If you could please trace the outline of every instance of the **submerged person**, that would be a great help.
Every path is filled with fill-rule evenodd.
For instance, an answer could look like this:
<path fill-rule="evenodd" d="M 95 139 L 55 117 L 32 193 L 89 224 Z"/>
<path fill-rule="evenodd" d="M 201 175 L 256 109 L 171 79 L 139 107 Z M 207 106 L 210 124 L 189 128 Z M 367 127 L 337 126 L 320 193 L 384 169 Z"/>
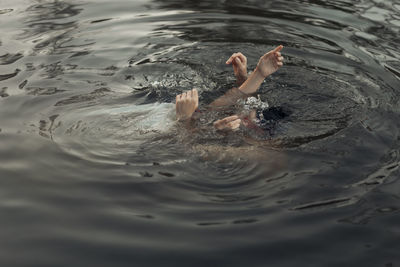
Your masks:
<path fill-rule="evenodd" d="M 280 51 L 284 48 L 281 45 L 261 56 L 255 69 L 248 78 L 247 71 L 247 58 L 241 53 L 235 53 L 227 60 L 226 64 L 232 64 L 239 88 L 233 88 L 210 104 L 208 108 L 217 109 L 237 104 L 238 100 L 243 100 L 250 110 L 247 114 L 241 114 L 229 116 L 215 121 L 212 125 L 219 131 L 232 131 L 236 130 L 242 125 L 250 129 L 261 132 L 271 131 L 271 123 L 287 115 L 279 108 L 268 108 L 267 104 L 251 96 L 259 89 L 265 78 L 266 78 L 283 66 L 283 58 Z M 197 89 L 193 89 L 176 96 L 176 116 L 178 121 L 187 122 L 191 120 L 198 109 L 199 104 L 198 93 Z"/>

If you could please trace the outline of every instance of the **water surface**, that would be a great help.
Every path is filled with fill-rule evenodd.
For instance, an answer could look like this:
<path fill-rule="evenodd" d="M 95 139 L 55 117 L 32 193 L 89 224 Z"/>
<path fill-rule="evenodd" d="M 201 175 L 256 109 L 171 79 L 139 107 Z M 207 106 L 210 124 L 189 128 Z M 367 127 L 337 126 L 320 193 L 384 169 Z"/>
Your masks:
<path fill-rule="evenodd" d="M 128 1 L 20 1 L 2 0 L 0 10 L 1 35 L 0 40 L 0 227 L 0 262 L 2 266 L 333 266 L 400 266 L 399 199 L 400 195 L 399 168 L 399 90 L 400 80 L 398 41 L 400 26 L 400 5 L 393 1 L 202 1 L 160 0 Z M 279 125 L 283 130 L 272 137 L 273 145 L 243 141 L 243 132 L 222 136 L 210 129 L 207 119 L 199 132 L 191 133 L 177 126 L 173 119 L 173 102 L 176 94 L 194 87 L 198 88 L 203 107 L 235 85 L 232 69 L 224 63 L 232 53 L 240 51 L 248 57 L 250 71 L 254 68 L 260 56 L 279 44 L 284 44 L 285 66 L 266 80 L 260 90 L 260 96 L 274 106 L 284 106 L 293 113 Z"/>

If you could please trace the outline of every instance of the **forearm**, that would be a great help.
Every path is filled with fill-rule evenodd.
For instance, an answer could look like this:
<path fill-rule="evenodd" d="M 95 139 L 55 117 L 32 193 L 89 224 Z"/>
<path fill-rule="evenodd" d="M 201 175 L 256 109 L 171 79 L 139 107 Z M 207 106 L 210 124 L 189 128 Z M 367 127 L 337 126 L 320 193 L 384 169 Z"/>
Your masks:
<path fill-rule="evenodd" d="M 258 90 L 265 78 L 257 68 L 253 71 L 253 72 L 247 79 L 239 88 L 240 91 L 248 95 L 250 95 L 254 93 Z"/>
<path fill-rule="evenodd" d="M 248 77 L 247 72 L 246 75 L 241 75 L 237 77 L 237 81 L 236 82 L 238 87 L 239 87 L 246 81 Z"/>
<path fill-rule="evenodd" d="M 233 88 L 228 91 L 222 96 L 213 101 L 209 106 L 213 108 L 220 107 L 224 107 L 228 106 L 235 105 L 239 99 L 245 99 L 249 96 L 237 88 Z"/>

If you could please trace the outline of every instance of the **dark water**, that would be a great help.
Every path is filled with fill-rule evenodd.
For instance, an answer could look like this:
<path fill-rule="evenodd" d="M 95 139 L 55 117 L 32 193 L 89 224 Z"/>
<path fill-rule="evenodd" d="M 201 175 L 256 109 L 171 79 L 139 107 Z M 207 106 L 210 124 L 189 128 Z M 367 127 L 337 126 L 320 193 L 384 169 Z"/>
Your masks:
<path fill-rule="evenodd" d="M 0 33 L 0 266 L 400 266 L 399 98 L 400 70 L 399 58 L 400 4 L 396 1 L 345 0 L 337 1 L 192 1 L 186 0 L 102 1 L 21 1 L 1 0 Z M 292 113 L 280 127 L 285 129 L 272 138 L 279 146 L 240 143 L 241 136 L 218 137 L 205 130 L 192 136 L 176 126 L 168 114 L 173 108 L 171 102 L 177 93 L 195 87 L 199 88 L 201 103 L 208 103 L 234 85 L 232 70 L 223 63 L 233 52 L 242 51 L 249 59 L 249 69 L 253 69 L 260 55 L 279 44 L 284 44 L 285 66 L 263 83 L 259 94 L 272 105 L 288 107 Z"/>

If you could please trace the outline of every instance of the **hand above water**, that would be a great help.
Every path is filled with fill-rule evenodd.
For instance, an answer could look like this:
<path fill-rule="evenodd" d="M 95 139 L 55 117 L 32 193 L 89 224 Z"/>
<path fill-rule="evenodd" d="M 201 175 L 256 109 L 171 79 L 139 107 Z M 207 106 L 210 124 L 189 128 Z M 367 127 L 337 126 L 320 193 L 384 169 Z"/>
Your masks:
<path fill-rule="evenodd" d="M 275 72 L 281 67 L 283 66 L 283 56 L 282 58 L 280 51 L 284 48 L 282 47 L 284 46 L 280 45 L 279 46 L 265 54 L 261 57 L 257 65 L 257 66 L 256 70 L 265 78 Z"/>
<path fill-rule="evenodd" d="M 238 52 L 239 53 L 234 53 L 225 63 L 229 65 L 232 64 L 233 70 L 235 75 L 237 79 L 237 84 L 240 86 L 247 78 L 247 59 L 242 53 Z"/>
<path fill-rule="evenodd" d="M 176 113 L 177 119 L 181 121 L 189 119 L 198 107 L 198 93 L 197 89 L 193 89 L 191 90 L 183 93 L 176 96 Z"/>
<path fill-rule="evenodd" d="M 273 73 L 283 66 L 283 58 L 280 52 L 284 47 L 281 45 L 265 54 L 260 58 L 256 68 L 250 75 L 247 79 L 239 88 L 240 91 L 246 94 L 250 95 L 256 92 L 260 87 L 265 78 Z"/>
<path fill-rule="evenodd" d="M 241 120 L 238 115 L 233 115 L 220 120 L 215 121 L 213 124 L 216 129 L 221 131 L 232 130 L 236 130 L 240 127 L 241 121 Z"/>

